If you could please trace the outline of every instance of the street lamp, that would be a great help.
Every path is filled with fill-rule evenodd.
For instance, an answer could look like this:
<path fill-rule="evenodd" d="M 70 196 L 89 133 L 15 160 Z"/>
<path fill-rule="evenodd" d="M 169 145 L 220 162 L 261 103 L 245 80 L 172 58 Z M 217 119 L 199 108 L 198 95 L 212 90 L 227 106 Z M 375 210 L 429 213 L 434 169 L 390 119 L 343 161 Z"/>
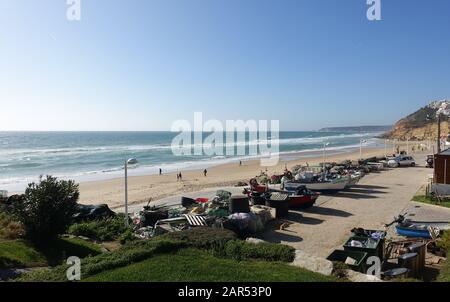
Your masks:
<path fill-rule="evenodd" d="M 129 223 L 128 220 L 128 178 L 128 165 L 133 165 L 138 163 L 138 162 L 135 158 L 131 158 L 127 160 L 126 160 L 124 165 L 125 175 L 125 224 L 127 228 Z"/>
<path fill-rule="evenodd" d="M 385 158 L 387 158 L 387 143 L 390 142 L 390 139 L 385 139 L 385 147 L 384 145 L 385 153 Z"/>
<path fill-rule="evenodd" d="M 329 142 L 323 142 L 323 170 L 325 173 L 325 169 L 326 155 L 326 146 L 330 145 L 329 144 Z"/>
<path fill-rule="evenodd" d="M 441 151 L 441 137 L 440 139 L 441 131 L 441 111 L 440 113 L 439 110 L 436 112 L 437 124 L 437 153 L 440 153 Z M 426 118 L 427 121 L 432 121 L 434 118 L 429 113 Z"/>
<path fill-rule="evenodd" d="M 362 159 L 362 144 L 366 142 L 366 140 L 362 139 L 360 139 L 360 157 L 358 158 Z"/>

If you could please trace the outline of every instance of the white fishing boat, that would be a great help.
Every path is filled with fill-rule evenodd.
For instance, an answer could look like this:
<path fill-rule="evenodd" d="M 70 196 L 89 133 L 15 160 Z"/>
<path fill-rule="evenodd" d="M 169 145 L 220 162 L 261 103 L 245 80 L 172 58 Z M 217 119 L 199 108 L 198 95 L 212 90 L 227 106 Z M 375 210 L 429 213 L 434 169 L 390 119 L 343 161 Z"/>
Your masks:
<path fill-rule="evenodd" d="M 283 183 L 284 189 L 289 191 L 296 190 L 300 186 L 305 186 L 309 189 L 313 191 L 326 192 L 335 192 L 340 191 L 346 189 L 349 183 L 349 177 L 340 177 L 338 178 L 330 178 L 332 179 L 320 178 L 317 179 L 313 178 L 299 178 L 294 181 L 290 181 Z"/>

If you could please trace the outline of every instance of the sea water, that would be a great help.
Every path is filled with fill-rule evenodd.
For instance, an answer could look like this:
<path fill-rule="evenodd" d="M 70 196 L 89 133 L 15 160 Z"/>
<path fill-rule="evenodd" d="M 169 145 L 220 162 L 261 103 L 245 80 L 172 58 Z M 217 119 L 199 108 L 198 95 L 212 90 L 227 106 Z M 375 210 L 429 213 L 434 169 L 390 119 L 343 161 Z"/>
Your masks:
<path fill-rule="evenodd" d="M 178 134 L 171 132 L 0 132 L 0 189 L 16 192 L 23 191 L 28 182 L 37 181 L 40 175 L 52 175 L 66 179 L 74 179 L 78 181 L 87 181 L 122 177 L 124 161 L 128 158 L 134 157 L 138 160 L 139 164 L 131 168 L 129 175 L 139 175 L 158 174 L 161 167 L 163 173 L 193 169 L 201 169 L 219 164 L 243 161 L 258 158 L 256 154 L 236 155 L 191 155 L 175 156 L 172 152 L 171 145 L 172 139 Z M 374 146 L 377 140 L 373 138 L 380 133 L 308 132 L 280 132 L 279 137 L 280 160 L 287 160 L 317 156 L 321 156 L 324 142 L 328 143 L 327 154 L 336 154 L 359 148 L 360 139 L 366 140 L 363 146 Z M 247 134 L 245 140 L 234 143 L 237 145 L 258 143 L 250 140 Z"/>

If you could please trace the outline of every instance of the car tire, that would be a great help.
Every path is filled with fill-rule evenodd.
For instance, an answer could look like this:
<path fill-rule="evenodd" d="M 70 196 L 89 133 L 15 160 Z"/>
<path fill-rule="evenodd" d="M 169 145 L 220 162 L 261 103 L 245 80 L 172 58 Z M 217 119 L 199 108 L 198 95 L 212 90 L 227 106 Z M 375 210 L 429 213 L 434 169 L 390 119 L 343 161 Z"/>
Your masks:
<path fill-rule="evenodd" d="M 415 163 L 413 163 L 415 162 L 411 163 L 411 167 L 415 167 Z"/>

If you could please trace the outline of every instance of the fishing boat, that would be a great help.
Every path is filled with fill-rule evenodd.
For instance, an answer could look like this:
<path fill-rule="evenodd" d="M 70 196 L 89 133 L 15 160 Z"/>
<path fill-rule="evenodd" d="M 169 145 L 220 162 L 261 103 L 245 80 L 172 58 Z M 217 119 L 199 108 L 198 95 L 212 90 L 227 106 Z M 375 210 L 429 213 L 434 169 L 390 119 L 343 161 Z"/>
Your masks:
<path fill-rule="evenodd" d="M 422 225 L 408 224 L 410 225 L 397 225 L 396 228 L 397 234 L 403 236 L 407 237 L 424 238 L 429 239 L 433 238 L 433 234 L 438 235 L 439 233 L 439 229 L 430 226 Z"/>
<path fill-rule="evenodd" d="M 300 186 L 294 191 L 286 191 L 289 195 L 289 206 L 292 208 L 307 208 L 312 207 L 315 203 L 320 194 L 321 193 L 314 192 L 304 186 Z"/>
<path fill-rule="evenodd" d="M 427 223 L 428 222 L 414 222 L 410 220 L 406 219 L 404 215 L 400 215 L 391 223 L 385 226 L 389 226 L 396 222 L 398 224 L 395 226 L 397 234 L 402 236 L 409 237 L 422 238 L 431 239 L 438 236 L 441 229 L 436 226 L 442 223 L 431 222 Z"/>
<path fill-rule="evenodd" d="M 287 181 L 282 184 L 282 188 L 289 191 L 295 191 L 299 187 L 304 186 L 308 189 L 313 191 L 326 192 L 335 192 L 343 190 L 348 186 L 349 182 L 349 177 L 333 177 L 313 175 L 306 173 L 301 176 L 296 176 L 294 181 Z"/>

